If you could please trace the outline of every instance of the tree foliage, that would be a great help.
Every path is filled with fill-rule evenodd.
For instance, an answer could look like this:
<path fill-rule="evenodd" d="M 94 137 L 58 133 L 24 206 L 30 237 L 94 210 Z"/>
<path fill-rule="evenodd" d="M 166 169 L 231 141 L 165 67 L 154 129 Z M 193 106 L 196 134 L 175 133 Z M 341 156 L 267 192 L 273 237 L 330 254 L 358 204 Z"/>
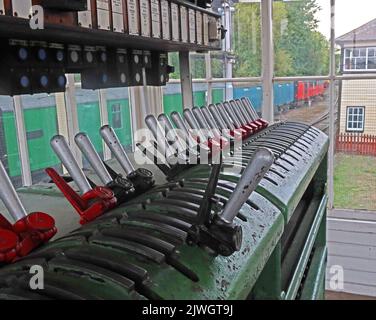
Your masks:
<path fill-rule="evenodd" d="M 320 9 L 315 0 L 301 0 L 303 1 L 285 2 L 275 2 L 273 5 L 273 32 L 275 52 L 275 75 L 280 76 L 303 75 L 319 75 L 328 73 L 329 55 L 329 47 L 327 39 L 317 31 L 318 22 L 315 16 Z M 238 77 L 247 76 L 260 76 L 261 72 L 261 28 L 260 7 L 259 3 L 238 3 L 235 8 L 234 25 L 233 33 L 234 35 L 234 49 L 237 59 L 234 72 L 234 75 Z"/>

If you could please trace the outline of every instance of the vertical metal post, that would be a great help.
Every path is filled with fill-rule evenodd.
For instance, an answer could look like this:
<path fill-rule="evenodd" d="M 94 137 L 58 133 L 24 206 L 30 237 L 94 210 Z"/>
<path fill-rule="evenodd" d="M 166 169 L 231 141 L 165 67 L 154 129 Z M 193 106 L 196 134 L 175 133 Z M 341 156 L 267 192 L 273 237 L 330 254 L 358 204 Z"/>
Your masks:
<path fill-rule="evenodd" d="M 224 21 L 224 25 L 227 30 L 225 37 L 225 77 L 231 79 L 233 76 L 233 68 L 232 59 L 230 56 L 232 49 L 231 43 L 232 27 L 231 14 L 232 16 L 230 4 L 226 2 L 223 5 Z M 226 82 L 226 86 L 225 93 L 226 100 L 230 100 L 233 99 L 233 86 L 232 82 Z"/>
<path fill-rule="evenodd" d="M 129 89 L 128 87 L 128 97 L 130 114 L 131 122 L 132 141 L 132 153 L 134 153 L 136 149 L 135 142 L 135 130 L 137 130 L 137 114 L 135 110 L 134 109 L 134 103 L 135 103 L 134 99 L 133 95 L 134 96 L 133 92 L 130 87 Z"/>
<path fill-rule="evenodd" d="M 262 34 L 261 38 L 262 48 L 262 76 L 263 94 L 262 115 L 264 119 L 270 122 L 274 122 L 274 96 L 273 87 L 274 65 L 274 58 L 273 35 L 272 12 L 273 0 L 261 0 L 261 8 Z"/>
<path fill-rule="evenodd" d="M 28 147 L 27 141 L 27 137 L 24 119 L 24 113 L 23 113 L 21 97 L 16 95 L 13 99 L 14 108 L 15 116 L 15 121 L 17 136 L 19 155 L 21 166 L 22 182 L 23 186 L 32 186 L 32 179 L 30 163 Z"/>
<path fill-rule="evenodd" d="M 207 89 L 207 102 L 206 100 L 207 105 L 211 104 L 212 102 L 212 83 L 208 81 L 212 80 L 212 74 L 211 61 L 211 57 L 210 52 L 209 52 L 205 54 L 205 65 L 206 71 Z"/>
<path fill-rule="evenodd" d="M 98 92 L 100 114 L 100 117 L 101 127 L 109 124 L 109 119 L 108 115 L 107 102 L 106 91 L 103 89 L 99 89 Z M 111 159 L 111 152 L 107 145 L 103 142 L 102 141 L 103 149 L 103 157 L 105 161 Z"/>
<path fill-rule="evenodd" d="M 67 74 L 67 86 L 65 96 L 65 108 L 66 126 L 67 132 L 65 133 L 67 140 L 76 160 L 80 167 L 82 167 L 82 155 L 79 150 L 75 143 L 74 139 L 75 135 L 79 132 L 79 126 L 77 109 L 76 92 L 75 83 L 73 74 Z"/>
<path fill-rule="evenodd" d="M 180 75 L 181 81 L 181 87 L 183 104 L 183 108 L 192 108 L 193 106 L 193 91 L 192 78 L 190 70 L 190 58 L 188 50 L 183 52 L 179 52 Z"/>
<path fill-rule="evenodd" d="M 328 197 L 329 199 L 328 204 L 329 210 L 333 209 L 334 199 L 334 168 L 335 146 L 336 135 L 335 124 L 335 103 L 336 99 L 335 94 L 335 84 L 336 68 L 335 45 L 335 0 L 331 0 L 331 28 L 330 51 L 330 74 L 329 97 L 329 131 L 330 143 L 328 159 Z"/>

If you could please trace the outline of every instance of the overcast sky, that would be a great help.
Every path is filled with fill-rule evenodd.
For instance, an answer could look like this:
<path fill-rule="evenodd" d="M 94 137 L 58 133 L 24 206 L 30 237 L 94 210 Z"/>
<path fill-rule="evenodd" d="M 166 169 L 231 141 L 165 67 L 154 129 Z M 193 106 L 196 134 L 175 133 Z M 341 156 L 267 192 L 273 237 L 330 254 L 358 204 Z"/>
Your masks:
<path fill-rule="evenodd" d="M 336 0 L 336 37 L 340 36 L 354 29 L 371 20 L 376 18 L 376 0 Z M 316 0 L 318 4 L 322 7 L 322 11 L 318 14 L 318 18 L 320 21 L 319 30 L 329 38 L 330 32 L 330 0 Z"/>

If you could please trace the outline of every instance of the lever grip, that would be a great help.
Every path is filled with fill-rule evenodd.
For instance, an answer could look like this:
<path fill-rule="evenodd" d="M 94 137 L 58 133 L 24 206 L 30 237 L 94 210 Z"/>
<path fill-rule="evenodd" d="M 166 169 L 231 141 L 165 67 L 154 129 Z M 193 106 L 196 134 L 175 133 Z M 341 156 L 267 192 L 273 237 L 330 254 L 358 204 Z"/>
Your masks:
<path fill-rule="evenodd" d="M 163 152 L 163 154 L 166 158 L 167 159 L 173 156 L 174 154 L 164 134 L 162 129 L 154 115 L 149 115 L 145 118 L 145 122 L 147 126 L 152 133 L 158 144 L 158 148 Z"/>
<path fill-rule="evenodd" d="M 227 223 L 232 223 L 234 219 L 243 205 L 249 198 L 253 191 L 255 191 L 258 185 L 262 179 L 268 171 L 274 162 L 274 155 L 269 149 L 265 148 L 259 148 L 255 153 L 244 171 L 235 189 L 227 203 L 225 207 L 219 216 L 221 220 Z"/>
<path fill-rule="evenodd" d="M 126 172 L 127 176 L 133 173 L 135 170 L 126 153 L 118 137 L 112 128 L 108 125 L 103 125 L 100 130 L 100 133 L 107 146 L 108 146 L 112 153 L 115 157 L 124 171 Z"/>
<path fill-rule="evenodd" d="M 219 132 L 215 132 L 214 134 L 215 128 L 216 127 L 212 128 L 212 127 L 206 119 L 206 118 L 203 113 L 201 108 L 195 107 L 191 109 L 201 128 L 207 130 L 207 136 L 208 134 L 209 138 L 214 138 L 215 136 L 219 136 L 216 134 Z"/>
<path fill-rule="evenodd" d="M 197 134 L 200 139 L 200 142 L 203 143 L 207 140 L 207 138 L 202 132 L 198 123 L 190 109 L 185 108 L 183 112 L 184 117 L 187 122 L 192 129 L 197 131 Z"/>
<path fill-rule="evenodd" d="M 240 108 L 234 100 L 231 100 L 229 104 L 230 106 L 228 107 L 232 108 L 232 109 L 237 116 L 240 121 L 242 125 L 248 125 L 246 124 L 250 123 L 247 119 L 242 108 Z"/>
<path fill-rule="evenodd" d="M 223 105 L 223 107 L 226 111 L 232 120 L 232 121 L 237 129 L 241 128 L 243 125 L 237 114 L 235 113 L 234 109 L 230 106 L 228 102 L 224 102 Z"/>
<path fill-rule="evenodd" d="M 248 98 L 243 97 L 241 100 L 241 102 L 243 105 L 245 109 L 250 115 L 253 121 L 255 121 L 259 119 L 259 117 L 253 106 L 251 102 Z"/>
<path fill-rule="evenodd" d="M 225 109 L 222 104 L 219 103 L 215 106 L 222 118 L 225 122 L 226 123 L 226 127 L 232 131 L 233 131 L 236 129 L 234 124 L 231 118 L 228 114 L 226 110 Z M 239 128 L 238 126 L 237 128 Z"/>
<path fill-rule="evenodd" d="M 82 170 L 79 166 L 73 155 L 72 151 L 70 149 L 64 136 L 56 135 L 51 139 L 50 143 L 52 148 L 55 152 L 69 173 L 72 178 L 75 182 L 80 190 L 82 194 L 86 194 L 88 192 L 92 190 L 92 188 Z"/>
<path fill-rule="evenodd" d="M 7 209 L 9 213 L 16 222 L 22 219 L 28 215 L 14 187 L 4 167 L 2 162 L 0 160 L 0 197 Z"/>
<path fill-rule="evenodd" d="M 211 114 L 216 122 L 219 128 L 220 129 L 224 130 L 226 129 L 230 129 L 232 128 L 228 127 L 224 120 L 219 112 L 219 111 L 215 105 L 213 104 L 211 105 L 209 105 L 208 109 Z"/>
<path fill-rule="evenodd" d="M 75 141 L 77 145 L 89 163 L 104 185 L 107 185 L 113 181 L 111 176 L 106 168 L 87 134 L 82 132 L 75 135 Z"/>
<path fill-rule="evenodd" d="M 185 152 L 186 150 L 182 144 L 180 140 L 180 138 L 175 131 L 175 130 L 169 118 L 164 114 L 160 114 L 158 117 L 158 120 L 161 126 L 165 131 L 165 136 L 169 139 L 175 143 L 179 153 Z"/>
<path fill-rule="evenodd" d="M 238 98 L 237 100 L 233 101 L 232 102 L 237 109 L 238 110 L 243 114 L 243 117 L 247 120 L 247 124 L 249 124 L 253 122 L 253 120 L 251 115 L 252 114 L 247 112 L 247 108 L 244 107 L 242 103 Z"/>

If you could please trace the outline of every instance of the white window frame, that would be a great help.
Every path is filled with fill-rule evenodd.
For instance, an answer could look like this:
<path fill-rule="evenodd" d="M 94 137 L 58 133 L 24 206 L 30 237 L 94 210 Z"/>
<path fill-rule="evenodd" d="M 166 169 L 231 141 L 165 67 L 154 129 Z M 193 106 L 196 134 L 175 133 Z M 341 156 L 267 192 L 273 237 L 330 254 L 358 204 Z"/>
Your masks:
<path fill-rule="evenodd" d="M 346 131 L 351 132 L 364 132 L 365 118 L 365 106 L 349 106 L 347 107 L 346 120 Z M 359 125 L 359 123 L 361 124 L 361 128 L 360 129 L 357 125 L 355 129 L 353 125 L 355 123 Z M 363 117 L 361 118 L 363 119 L 359 120 L 359 116 Z M 356 121 L 353 117 L 357 117 Z M 356 114 L 353 112 L 356 111 Z M 361 113 L 358 111 L 362 111 Z M 351 126 L 349 125 L 352 124 Z"/>
<path fill-rule="evenodd" d="M 372 68 L 368 68 L 368 63 L 370 58 L 374 58 L 376 61 L 376 57 L 375 55 L 371 57 L 369 54 L 370 50 L 374 50 L 375 53 L 376 51 L 376 47 L 357 47 L 353 48 L 346 48 L 344 49 L 343 60 L 343 70 L 346 71 L 376 71 L 376 68 L 370 69 Z M 354 50 L 362 50 L 360 49 L 365 49 L 366 51 L 366 56 L 356 57 L 353 56 Z M 365 59 L 365 68 L 359 69 L 356 68 L 358 58 L 359 59 L 361 58 Z M 346 61 L 348 59 L 350 59 L 352 67 L 353 65 L 354 67 L 352 68 L 347 68 Z"/>
<path fill-rule="evenodd" d="M 114 103 L 112 104 L 111 105 L 111 118 L 112 124 L 114 127 L 114 129 L 123 129 L 123 125 L 122 112 L 121 104 L 119 103 Z M 120 116 L 120 119 L 121 127 L 115 127 L 113 122 L 114 118 L 113 118 L 115 114 Z M 119 109 L 114 111 L 114 106 L 119 107 Z"/>

